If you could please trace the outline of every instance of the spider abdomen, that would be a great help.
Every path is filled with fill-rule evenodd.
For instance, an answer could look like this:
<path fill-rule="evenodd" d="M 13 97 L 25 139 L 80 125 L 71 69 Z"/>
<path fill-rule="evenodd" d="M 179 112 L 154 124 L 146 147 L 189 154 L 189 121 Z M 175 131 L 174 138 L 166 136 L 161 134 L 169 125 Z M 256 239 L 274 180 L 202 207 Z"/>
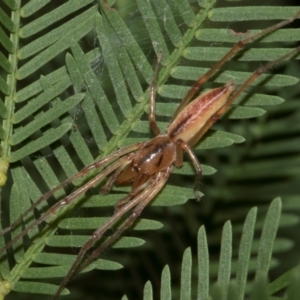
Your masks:
<path fill-rule="evenodd" d="M 181 140 L 187 143 L 193 139 L 202 129 L 206 127 L 206 123 L 213 118 L 216 113 L 225 105 L 231 94 L 234 91 L 235 87 L 234 83 L 230 82 L 225 85 L 221 87 L 210 90 L 203 94 L 199 96 L 190 103 L 183 109 L 169 126 L 166 133 L 170 136 L 173 141 Z"/>

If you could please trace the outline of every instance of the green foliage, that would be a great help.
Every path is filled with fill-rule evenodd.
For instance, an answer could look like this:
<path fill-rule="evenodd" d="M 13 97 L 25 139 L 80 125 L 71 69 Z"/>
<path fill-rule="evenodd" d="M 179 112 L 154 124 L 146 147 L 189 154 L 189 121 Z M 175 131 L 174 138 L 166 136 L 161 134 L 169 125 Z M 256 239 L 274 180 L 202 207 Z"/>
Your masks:
<path fill-rule="evenodd" d="M 160 298 L 165 300 L 174 299 L 178 299 L 182 300 L 189 299 L 213 299 L 218 300 L 222 299 L 241 300 L 247 298 L 255 300 L 264 299 L 298 299 L 300 290 L 299 281 L 299 267 L 295 268 L 291 274 L 289 279 L 291 285 L 283 297 L 276 297 L 272 296 L 277 290 L 270 288 L 273 284 L 268 285 L 268 273 L 270 268 L 271 256 L 275 239 L 276 233 L 278 229 L 281 210 L 281 199 L 275 199 L 270 206 L 264 221 L 262 233 L 259 242 L 259 249 L 257 254 L 253 255 L 253 250 L 252 246 L 257 218 L 257 208 L 251 209 L 247 215 L 246 219 L 243 226 L 243 230 L 239 244 L 237 266 L 233 265 L 234 259 L 232 254 L 233 250 L 232 238 L 233 234 L 231 223 L 229 221 L 225 223 L 223 227 L 220 254 L 218 264 L 218 269 L 217 280 L 210 284 L 211 279 L 216 274 L 211 274 L 209 262 L 210 262 L 207 235 L 203 226 L 198 230 L 197 247 L 198 267 L 196 272 L 191 271 L 196 268 L 196 264 L 193 260 L 190 247 L 184 251 L 182 262 L 180 290 L 173 290 L 173 295 L 171 291 L 171 283 L 170 270 L 167 265 L 162 272 Z M 255 277 L 252 283 L 248 282 L 248 286 L 246 291 L 247 277 L 249 271 L 250 259 L 255 259 L 256 263 L 255 272 Z M 153 300 L 151 283 L 147 282 L 144 289 L 144 300 Z M 197 280 L 197 290 L 193 289 L 192 278 Z"/>
<path fill-rule="evenodd" d="M 5 0 L 0 7 L 0 44 L 0 109 L 1 123 L 0 132 L 1 144 L 0 183 L 5 180 L 9 163 L 8 181 L 2 190 L 2 228 L 7 227 L 47 191 L 78 172 L 81 168 L 125 145 L 151 138 L 147 118 L 149 90 L 157 54 L 162 50 L 163 60 L 157 83 L 158 91 L 156 111 L 159 124 L 164 129 L 182 98 L 196 79 L 203 74 L 244 36 L 227 29 L 238 20 L 248 21 L 246 29 L 265 27 L 279 19 L 283 20 L 293 15 L 299 7 L 243 7 L 237 1 L 224 8 L 221 1 L 161 1 L 116 1 L 116 11 L 92 0 L 75 0 L 62 2 L 33 0 L 26 3 Z M 266 178 L 292 174 L 291 166 L 299 165 L 299 158 L 295 156 L 281 166 L 282 161 L 276 158 L 245 163 L 242 159 L 255 139 L 293 131 L 296 118 L 290 117 L 288 124 L 283 118 L 280 123 L 264 124 L 248 122 L 249 118 L 261 116 L 265 111 L 260 106 L 280 104 L 286 96 L 279 91 L 298 83 L 296 71 L 295 76 L 280 74 L 264 74 L 238 99 L 223 119 L 197 144 L 196 149 L 212 149 L 205 158 L 204 175 L 210 175 L 219 170 L 214 184 L 202 185 L 207 198 L 221 198 L 220 203 L 233 202 L 243 197 L 258 200 L 271 199 L 281 193 L 278 187 L 264 194 L 255 181 L 252 193 L 245 193 L 238 181 L 256 178 L 259 169 Z M 1 275 L 4 280 L 0 292 L 4 295 L 10 284 L 15 292 L 52 295 L 57 288 L 58 281 L 53 284 L 52 278 L 64 277 L 76 256 L 75 248 L 82 246 L 92 233 L 112 214 L 114 203 L 129 191 L 122 186 L 106 196 L 99 195 L 96 189 L 62 209 L 43 226 L 31 230 L 27 238 L 14 244 L 12 251 L 2 254 L 0 264 Z M 255 48 L 249 45 L 210 79 L 204 88 L 210 88 L 233 80 L 238 84 L 242 84 L 263 61 L 270 61 L 288 52 L 288 44 L 299 40 L 298 29 L 281 29 L 255 42 Z M 174 169 L 174 177 L 159 196 L 153 202 L 153 211 L 167 205 L 173 214 L 185 214 L 170 206 L 183 204 L 193 197 L 192 167 L 187 160 L 182 169 Z M 255 269 L 247 268 L 248 259 L 238 261 L 237 281 L 244 284 L 231 287 L 230 276 L 231 264 L 231 225 L 226 223 L 222 240 L 218 285 L 214 293 L 243 293 L 248 273 Z M 266 276 L 271 262 L 272 247 L 278 220 L 276 213 L 271 213 L 275 218 L 268 217 L 270 228 L 266 229 L 259 248 L 257 274 Z M 124 236 L 115 243 L 114 248 L 127 248 L 141 245 L 145 238 L 138 230 L 159 229 L 162 223 L 152 220 L 141 219 L 135 227 L 134 236 Z M 204 300 L 209 296 L 208 253 L 206 237 L 202 228 L 199 237 L 199 263 L 203 272 L 199 290 Z M 62 199 L 70 190 L 60 189 L 49 203 L 43 203 L 31 214 L 26 217 L 20 227 L 0 240 L 1 247 L 52 205 L 55 199 Z M 115 270 L 120 268 L 122 260 L 112 256 L 112 260 L 99 259 L 86 269 Z M 190 254 L 186 252 L 183 273 L 181 298 L 186 300 L 189 294 Z M 239 207 L 237 215 L 233 214 L 235 208 L 215 213 L 211 224 L 217 224 L 228 219 L 232 222 L 247 209 Z M 247 220 L 245 225 L 249 226 L 248 236 L 243 232 L 240 252 L 249 256 L 253 246 L 250 232 L 256 222 Z M 274 149 L 280 153 L 300 150 L 297 141 L 291 141 L 288 148 L 278 145 Z M 272 146 L 259 144 L 251 156 L 269 154 Z M 299 222 L 298 218 L 285 214 L 281 226 L 287 227 Z M 192 233 L 199 225 L 194 212 L 188 216 Z M 160 299 L 170 299 L 170 286 L 164 285 Z M 227 150 L 228 146 L 244 142 L 246 137 L 248 142 L 237 151 Z M 293 209 L 298 189 L 294 188 L 289 203 Z M 281 239 L 276 251 L 288 248 Z M 219 241 L 217 227 L 210 238 Z M 74 182 L 74 186 L 81 186 L 86 178 Z M 147 299 L 151 299 L 151 287 L 147 285 Z M 256 21 L 259 20 L 272 20 L 267 25 Z M 242 121 L 229 123 L 228 119 L 243 119 Z M 223 181 L 229 178 L 232 182 L 225 186 Z M 257 222 L 256 229 L 262 228 L 262 223 Z M 170 277 L 165 269 L 163 278 Z M 64 249 L 71 249 L 67 255 Z M 123 261 L 129 260 L 124 254 Z M 239 224 L 234 229 L 239 232 Z M 204 208 L 208 215 L 209 207 Z M 290 113 L 291 106 L 285 110 Z M 58 228 L 61 234 L 56 236 Z"/>

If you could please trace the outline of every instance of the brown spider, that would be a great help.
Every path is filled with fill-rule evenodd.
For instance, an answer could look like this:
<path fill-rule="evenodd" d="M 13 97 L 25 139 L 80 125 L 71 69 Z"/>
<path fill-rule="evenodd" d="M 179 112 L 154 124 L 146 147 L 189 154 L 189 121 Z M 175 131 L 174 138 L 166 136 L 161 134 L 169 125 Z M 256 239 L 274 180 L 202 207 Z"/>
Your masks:
<path fill-rule="evenodd" d="M 26 235 L 31 229 L 40 224 L 63 207 L 69 204 L 82 194 L 99 182 L 108 177 L 107 181 L 103 188 L 104 193 L 108 193 L 114 185 L 127 184 L 132 186 L 131 192 L 119 201 L 112 216 L 106 223 L 96 230 L 87 242 L 82 246 L 74 263 L 52 299 L 57 299 L 66 285 L 74 274 L 79 272 L 92 262 L 99 254 L 116 240 L 125 230 L 131 226 L 144 209 L 163 188 L 171 173 L 174 165 L 181 168 L 183 161 L 183 151 L 187 152 L 196 170 L 195 192 L 197 192 L 198 180 L 202 172 L 201 166 L 193 152 L 192 148 L 213 124 L 230 106 L 237 97 L 260 75 L 280 62 L 294 55 L 300 51 L 299 46 L 287 54 L 257 69 L 238 89 L 232 81 L 221 87 L 210 90 L 190 102 L 203 84 L 227 61 L 243 48 L 246 44 L 290 23 L 300 16 L 300 10 L 292 17 L 266 29 L 239 42 L 218 62 L 205 74 L 198 79 L 181 102 L 173 117 L 172 121 L 169 125 L 165 134 L 161 134 L 155 120 L 155 107 L 156 79 L 163 54 L 158 54 L 158 60 L 150 90 L 150 108 L 149 119 L 150 127 L 155 137 L 149 141 L 128 146 L 118 150 L 106 157 L 84 168 L 78 173 L 65 181 L 45 194 L 15 222 L 9 227 L 0 232 L 1 235 L 16 228 L 27 214 L 60 189 L 94 169 L 103 169 L 94 178 L 55 204 L 42 216 L 14 238 L 0 250 L 0 254 L 7 250 L 17 241 Z M 108 237 L 85 259 L 86 253 L 98 240 L 102 239 L 105 232 L 131 210 L 130 216 L 120 224 L 118 228 L 112 235 Z"/>

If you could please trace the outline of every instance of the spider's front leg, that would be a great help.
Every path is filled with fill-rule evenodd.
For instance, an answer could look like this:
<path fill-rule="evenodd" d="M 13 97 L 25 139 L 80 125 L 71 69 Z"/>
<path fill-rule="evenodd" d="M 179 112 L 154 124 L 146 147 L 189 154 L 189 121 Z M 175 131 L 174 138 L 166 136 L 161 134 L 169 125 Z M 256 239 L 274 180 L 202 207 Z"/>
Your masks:
<path fill-rule="evenodd" d="M 132 225 L 145 207 L 159 192 L 165 184 L 172 170 L 172 166 L 168 166 L 165 170 L 154 175 L 150 178 L 149 183 L 146 188 L 142 189 L 138 195 L 126 203 L 125 205 L 115 212 L 113 216 L 98 229 L 94 232 L 92 236 L 81 248 L 76 259 L 68 273 L 62 282 L 53 298 L 53 300 L 57 299 L 68 282 L 77 271 L 80 271 L 92 262 L 98 255 L 115 241 L 126 229 Z M 109 237 L 98 247 L 91 254 L 85 261 L 84 258 L 88 250 L 93 246 L 95 242 L 103 238 L 103 236 L 107 231 L 112 226 L 117 222 L 127 213 L 132 210 L 130 217 L 123 221 L 115 233 Z"/>
<path fill-rule="evenodd" d="M 85 184 L 61 200 L 55 204 L 48 210 L 39 218 L 20 233 L 17 235 L 2 248 L 0 250 L 0 254 L 6 251 L 20 239 L 26 235 L 34 228 L 57 213 L 61 208 L 66 206 L 73 202 L 77 198 L 113 172 L 124 165 L 128 164 L 128 157 L 124 156 L 117 160 L 116 159 L 122 154 L 132 151 L 140 146 L 140 144 L 136 144 L 124 148 L 119 150 L 107 157 L 91 165 L 86 167 L 80 172 L 64 182 L 58 186 L 51 190 L 40 198 L 36 203 L 40 203 L 51 196 L 54 192 L 58 190 L 75 179 L 81 176 L 90 170 L 96 168 L 103 166 L 107 163 L 109 163 L 114 160 L 116 160 L 93 178 Z M 12 226 L 7 229 L 4 229 L 0 234 L 4 234 L 9 231 L 10 231 L 23 221 L 20 218 L 12 224 Z M 32 207 L 37 207 L 34 205 L 23 214 L 22 217 L 26 216 L 32 209 Z"/>
<path fill-rule="evenodd" d="M 84 176 L 94 169 L 98 169 L 104 167 L 108 164 L 120 157 L 141 147 L 141 143 L 137 144 L 131 145 L 118 150 L 110 155 L 85 167 L 79 172 L 66 180 L 43 195 L 36 201 L 16 220 L 9 226 L 0 231 L 0 236 L 4 235 L 4 234 L 13 230 L 19 225 L 23 222 L 24 218 L 32 211 L 48 199 L 57 191 L 70 184 L 75 181 L 75 180 Z M 19 238 L 23 237 L 27 233 L 35 226 L 30 226 L 32 227 L 26 229 Z M 0 254 L 9 248 L 8 244 L 0 250 Z M 40 224 L 44 219 L 39 218 L 35 225 Z M 64 205 L 64 198 L 58 202 L 63 204 L 60 207 Z"/>
<path fill-rule="evenodd" d="M 81 264 L 79 268 L 79 272 L 87 266 L 95 259 L 108 247 L 117 240 L 118 237 L 126 230 L 131 227 L 137 218 L 139 217 L 143 210 L 160 191 L 163 187 L 168 179 L 172 171 L 172 166 L 170 166 L 164 170 L 165 171 L 160 172 L 151 178 L 147 188 L 140 192 L 143 194 L 139 203 L 132 211 L 129 217 L 125 220 L 123 222 L 119 227 L 114 233 L 114 234 L 105 240 L 105 242 L 92 252 L 92 254 Z M 136 202 L 136 198 L 141 196 L 137 196 L 131 200 Z M 124 210 L 126 209 L 124 205 Z"/>

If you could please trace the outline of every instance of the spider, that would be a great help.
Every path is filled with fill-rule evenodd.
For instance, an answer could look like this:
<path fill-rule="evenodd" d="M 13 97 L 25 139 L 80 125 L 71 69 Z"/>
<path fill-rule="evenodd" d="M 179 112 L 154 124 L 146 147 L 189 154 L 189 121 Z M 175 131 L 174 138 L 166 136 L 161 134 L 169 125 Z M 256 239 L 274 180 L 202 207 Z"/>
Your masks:
<path fill-rule="evenodd" d="M 69 204 L 96 184 L 107 178 L 107 180 L 102 189 L 103 193 L 108 193 L 114 185 L 128 184 L 132 186 L 131 192 L 120 200 L 116 206 L 114 213 L 107 222 L 94 232 L 87 242 L 81 248 L 75 261 L 52 299 L 57 299 L 66 285 L 75 273 L 79 272 L 92 262 L 105 249 L 118 239 L 121 234 L 134 223 L 144 209 L 163 188 L 172 172 L 173 166 L 181 167 L 183 163 L 183 151 L 188 154 L 196 170 L 195 193 L 198 199 L 198 184 L 202 171 L 201 166 L 192 149 L 219 117 L 226 112 L 236 98 L 255 80 L 263 73 L 280 62 L 294 55 L 300 51 L 300 46 L 285 55 L 280 57 L 256 70 L 239 88 L 233 82 L 229 82 L 223 86 L 208 91 L 191 101 L 204 83 L 226 62 L 242 49 L 247 44 L 267 34 L 292 22 L 300 16 L 300 10 L 293 17 L 272 26 L 240 41 L 218 62 L 206 73 L 197 80 L 183 99 L 176 111 L 165 133 L 162 135 L 155 119 L 155 106 L 156 80 L 162 59 L 162 53 L 158 53 L 158 59 L 150 89 L 150 105 L 149 122 L 151 130 L 155 137 L 148 141 L 139 143 L 122 148 L 102 159 L 84 168 L 78 173 L 46 193 L 14 223 L 0 232 L 1 235 L 16 228 L 27 214 L 57 191 L 75 180 L 87 174 L 94 169 L 100 169 L 99 173 L 92 179 L 55 204 L 37 220 L 31 224 L 2 248 L 0 254 L 7 250 L 17 241 L 23 237 L 31 230 L 46 220 L 60 209 Z M 111 236 L 103 237 L 107 230 L 122 218 L 125 214 L 130 212 L 129 217 L 121 222 L 116 231 Z M 102 243 L 94 249 L 92 253 L 86 258 L 86 254 L 99 239 L 104 239 Z"/>

